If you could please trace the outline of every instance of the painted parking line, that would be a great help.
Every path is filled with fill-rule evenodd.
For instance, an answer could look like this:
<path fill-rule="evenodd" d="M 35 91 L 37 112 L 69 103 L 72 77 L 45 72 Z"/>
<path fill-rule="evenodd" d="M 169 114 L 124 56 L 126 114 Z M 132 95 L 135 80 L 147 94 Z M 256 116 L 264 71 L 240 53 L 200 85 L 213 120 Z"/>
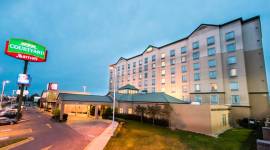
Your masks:
<path fill-rule="evenodd" d="M 17 147 L 24 144 L 34 140 L 34 137 L 30 137 L 26 139 L 16 143 L 12 144 L 9 145 L 4 147 L 0 148 L 0 150 L 9 150 Z"/>
<path fill-rule="evenodd" d="M 4 130 L 0 130 L 0 132 L 7 132 L 12 130 L 10 129 L 6 129 Z"/>
<path fill-rule="evenodd" d="M 32 129 L 30 128 L 26 129 L 11 130 L 6 132 L 0 132 L 0 137 L 4 137 L 8 136 L 13 137 L 11 136 L 16 136 L 25 134 L 33 132 L 32 131 Z"/>
<path fill-rule="evenodd" d="M 42 150 L 48 150 L 54 145 L 50 145 L 48 146 L 41 149 Z"/>
<path fill-rule="evenodd" d="M 45 125 L 49 128 L 52 128 L 52 126 L 48 123 Z"/>
<path fill-rule="evenodd" d="M 0 137 L 0 141 L 3 140 L 9 139 L 9 137 L 5 136 L 7 137 Z"/>

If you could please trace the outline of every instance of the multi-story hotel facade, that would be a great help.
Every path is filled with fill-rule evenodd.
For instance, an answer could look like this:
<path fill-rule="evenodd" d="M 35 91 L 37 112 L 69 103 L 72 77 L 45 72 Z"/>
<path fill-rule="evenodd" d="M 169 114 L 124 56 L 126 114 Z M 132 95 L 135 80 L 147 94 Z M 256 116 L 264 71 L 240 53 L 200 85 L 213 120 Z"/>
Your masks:
<path fill-rule="evenodd" d="M 116 84 L 116 89 L 125 85 L 130 84 L 143 91 L 152 92 L 163 92 L 186 101 L 199 102 L 202 104 L 223 105 L 227 105 L 232 106 L 232 111 L 236 118 L 253 116 L 258 118 L 263 117 L 269 113 L 268 92 L 263 50 L 260 17 L 258 16 L 245 20 L 239 18 L 223 24 L 218 25 L 210 24 L 202 24 L 186 37 L 168 44 L 158 47 L 150 45 L 139 55 L 129 58 L 125 58 L 121 57 L 115 64 L 110 65 L 109 91 L 113 91 L 114 82 Z"/>

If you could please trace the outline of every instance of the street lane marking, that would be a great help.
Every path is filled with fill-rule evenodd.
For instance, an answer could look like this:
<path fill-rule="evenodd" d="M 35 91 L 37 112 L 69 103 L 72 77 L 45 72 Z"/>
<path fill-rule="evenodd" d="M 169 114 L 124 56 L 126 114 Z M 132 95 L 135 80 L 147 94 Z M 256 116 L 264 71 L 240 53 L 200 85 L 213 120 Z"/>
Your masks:
<path fill-rule="evenodd" d="M 6 132 L 0 132 L 0 137 L 11 136 L 16 136 L 25 134 L 33 132 L 32 131 L 32 129 L 30 128 L 28 129 L 24 129 L 14 130 Z"/>
<path fill-rule="evenodd" d="M 6 130 L 1 130 L 1 132 L 7 132 L 12 130 L 10 129 L 4 129 Z"/>
<path fill-rule="evenodd" d="M 9 145 L 4 147 L 0 148 L 0 150 L 9 150 L 17 147 L 24 144 L 34 140 L 34 137 L 28 137 L 28 138 L 19 142 L 12 144 Z"/>
<path fill-rule="evenodd" d="M 48 146 L 41 149 L 42 150 L 48 150 L 54 145 L 50 145 Z"/>
<path fill-rule="evenodd" d="M 0 137 L 0 141 L 3 140 L 9 139 L 9 137 Z"/>
<path fill-rule="evenodd" d="M 47 127 L 52 128 L 52 127 L 48 122 L 46 125 Z"/>

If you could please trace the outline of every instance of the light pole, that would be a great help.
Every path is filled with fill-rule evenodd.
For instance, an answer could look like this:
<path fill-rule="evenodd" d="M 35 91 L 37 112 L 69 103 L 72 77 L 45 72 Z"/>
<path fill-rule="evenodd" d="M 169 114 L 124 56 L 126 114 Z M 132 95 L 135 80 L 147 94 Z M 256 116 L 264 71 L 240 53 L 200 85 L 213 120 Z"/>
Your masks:
<path fill-rule="evenodd" d="M 115 121 L 115 107 L 116 93 L 116 69 L 113 65 L 111 68 L 113 71 L 113 79 L 114 77 L 113 81 L 114 79 L 113 84 L 114 84 L 113 87 L 114 85 L 113 90 L 113 118 L 112 122 L 114 125 Z"/>
<path fill-rule="evenodd" d="M 5 85 L 11 82 L 8 80 L 4 80 L 2 83 L 2 91 L 1 96 L 0 109 L 2 109 L 2 104 L 4 93 Z"/>
<path fill-rule="evenodd" d="M 87 86 L 82 86 L 85 94 L 86 90 Z"/>

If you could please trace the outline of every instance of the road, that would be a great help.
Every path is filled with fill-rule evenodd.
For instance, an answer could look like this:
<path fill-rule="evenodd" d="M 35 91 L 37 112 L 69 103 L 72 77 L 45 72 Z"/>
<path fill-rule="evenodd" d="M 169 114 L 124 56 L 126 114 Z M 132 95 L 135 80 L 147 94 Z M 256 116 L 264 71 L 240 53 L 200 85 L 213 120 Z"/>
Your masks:
<path fill-rule="evenodd" d="M 0 130 L 8 130 L 12 131 L 14 130 L 31 129 L 32 132 L 24 135 L 22 136 L 32 137 L 35 139 L 34 140 L 22 145 L 15 148 L 13 149 L 16 150 L 30 150 L 34 149 L 37 150 L 41 149 L 58 150 L 83 150 L 90 141 L 87 137 L 80 134 L 64 123 L 59 123 L 51 121 L 49 116 L 45 114 L 40 112 L 34 108 L 28 108 L 28 110 L 24 111 L 23 116 L 23 121 L 15 125 L 0 126 Z"/>

